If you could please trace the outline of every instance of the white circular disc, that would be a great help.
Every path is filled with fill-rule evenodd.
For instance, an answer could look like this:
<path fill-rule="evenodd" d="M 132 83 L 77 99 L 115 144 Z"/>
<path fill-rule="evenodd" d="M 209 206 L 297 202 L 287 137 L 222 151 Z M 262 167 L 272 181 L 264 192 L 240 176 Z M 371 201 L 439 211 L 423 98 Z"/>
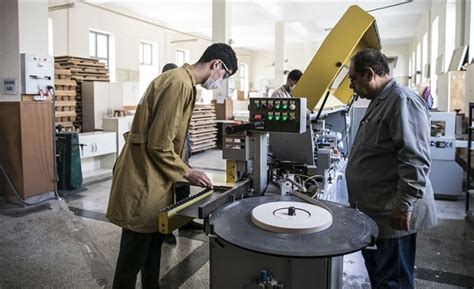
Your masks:
<path fill-rule="evenodd" d="M 278 233 L 299 234 L 312 233 L 321 231 L 331 226 L 332 222 L 332 214 L 326 209 L 312 204 L 299 202 L 283 202 L 271 202 L 260 205 L 256 207 L 252 210 L 252 221 L 256 226 L 269 231 Z M 288 208 L 291 207 L 295 207 L 294 215 L 290 215 Z"/>

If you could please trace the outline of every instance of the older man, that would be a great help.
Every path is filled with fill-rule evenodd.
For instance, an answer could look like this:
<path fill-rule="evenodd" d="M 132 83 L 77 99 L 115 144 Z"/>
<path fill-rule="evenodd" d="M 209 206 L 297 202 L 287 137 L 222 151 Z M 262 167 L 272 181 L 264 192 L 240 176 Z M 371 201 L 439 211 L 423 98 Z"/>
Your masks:
<path fill-rule="evenodd" d="M 416 250 L 416 233 L 420 230 L 433 227 L 437 222 L 432 188 L 428 176 L 431 161 L 429 135 L 430 129 L 427 109 L 423 101 L 416 93 L 402 86 L 389 76 L 389 69 L 386 57 L 380 51 L 373 49 L 365 49 L 356 54 L 352 59 L 349 74 L 352 90 L 361 97 L 371 100 L 354 141 L 347 166 L 346 174 L 350 203 L 374 219 L 380 230 L 375 250 L 366 250 L 362 252 L 369 275 L 372 288 L 414 288 L 413 276 Z"/>

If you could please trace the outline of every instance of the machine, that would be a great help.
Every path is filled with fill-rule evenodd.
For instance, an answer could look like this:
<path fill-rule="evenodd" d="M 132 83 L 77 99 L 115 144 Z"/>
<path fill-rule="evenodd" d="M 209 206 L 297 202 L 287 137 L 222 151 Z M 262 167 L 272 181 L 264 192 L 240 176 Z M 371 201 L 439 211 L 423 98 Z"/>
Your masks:
<path fill-rule="evenodd" d="M 349 87 L 348 68 L 351 55 L 366 47 L 381 48 L 374 17 L 356 6 L 351 6 L 328 35 L 293 91 L 294 98 L 279 99 L 261 98 L 250 98 L 248 123 L 226 127 L 223 139 L 223 154 L 227 162 L 227 185 L 203 191 L 160 211 L 159 226 L 161 232 L 166 234 L 195 218 L 204 219 L 206 232 L 210 241 L 210 284 L 212 289 L 273 288 L 302 289 L 325 288 L 338 289 L 342 287 L 342 256 L 362 249 L 374 244 L 378 231 L 375 222 L 357 209 L 326 200 L 330 190 L 337 191 L 337 165 L 341 163 L 348 147 L 342 132 L 346 131 L 347 119 L 346 108 L 325 110 L 325 104 L 335 97 L 339 104 L 349 104 L 353 94 Z M 271 183 L 277 183 L 273 190 L 269 189 Z"/>
<path fill-rule="evenodd" d="M 430 138 L 430 150 L 432 162 L 429 177 L 434 191 L 435 197 L 448 198 L 457 198 L 462 194 L 463 170 L 461 166 L 456 161 L 456 139 L 455 134 L 456 124 L 456 113 L 452 112 L 430 112 L 431 131 Z"/>

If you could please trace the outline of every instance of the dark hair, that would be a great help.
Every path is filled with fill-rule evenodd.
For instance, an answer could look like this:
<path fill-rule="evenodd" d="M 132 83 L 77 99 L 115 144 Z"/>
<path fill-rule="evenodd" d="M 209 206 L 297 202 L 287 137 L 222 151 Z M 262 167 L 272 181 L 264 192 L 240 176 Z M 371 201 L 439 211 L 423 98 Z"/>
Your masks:
<path fill-rule="evenodd" d="M 164 65 L 162 69 L 162 73 L 167 72 L 165 71 L 171 70 L 179 67 L 176 64 L 172 63 L 168 63 Z"/>
<path fill-rule="evenodd" d="M 360 51 L 352 57 L 352 64 L 354 69 L 357 73 L 362 75 L 366 72 L 368 68 L 371 68 L 377 75 L 382 76 L 386 75 L 390 73 L 388 62 L 386 56 L 376 49 L 371 48 L 367 48 Z"/>
<path fill-rule="evenodd" d="M 288 77 L 288 79 L 294 80 L 294 81 L 298 82 L 303 73 L 300 70 L 296 69 L 289 72 Z"/>
<path fill-rule="evenodd" d="M 236 55 L 233 49 L 228 45 L 224 43 L 215 43 L 210 46 L 206 49 L 201 57 L 198 61 L 198 63 L 203 63 L 218 59 L 222 61 L 228 69 L 232 71 L 234 75 L 238 68 Z"/>

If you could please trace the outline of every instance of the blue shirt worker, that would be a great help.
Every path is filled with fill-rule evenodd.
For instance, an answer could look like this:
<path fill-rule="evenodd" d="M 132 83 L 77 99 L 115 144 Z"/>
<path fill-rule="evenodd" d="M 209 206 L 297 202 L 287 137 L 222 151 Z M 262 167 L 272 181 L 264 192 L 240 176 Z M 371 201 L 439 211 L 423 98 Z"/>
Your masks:
<path fill-rule="evenodd" d="M 346 171 L 346 176 L 350 203 L 368 215 L 378 224 L 379 232 L 375 250 L 366 249 L 362 251 L 372 288 L 414 288 L 414 271 L 417 231 L 434 227 L 437 222 L 432 186 L 428 178 L 431 163 L 429 137 L 430 129 L 428 111 L 422 99 L 414 92 L 402 86 L 390 77 L 387 59 L 379 50 L 369 48 L 359 52 L 352 58 L 349 73 L 351 89 L 358 95 L 371 101 L 361 122 L 350 153 Z"/>

